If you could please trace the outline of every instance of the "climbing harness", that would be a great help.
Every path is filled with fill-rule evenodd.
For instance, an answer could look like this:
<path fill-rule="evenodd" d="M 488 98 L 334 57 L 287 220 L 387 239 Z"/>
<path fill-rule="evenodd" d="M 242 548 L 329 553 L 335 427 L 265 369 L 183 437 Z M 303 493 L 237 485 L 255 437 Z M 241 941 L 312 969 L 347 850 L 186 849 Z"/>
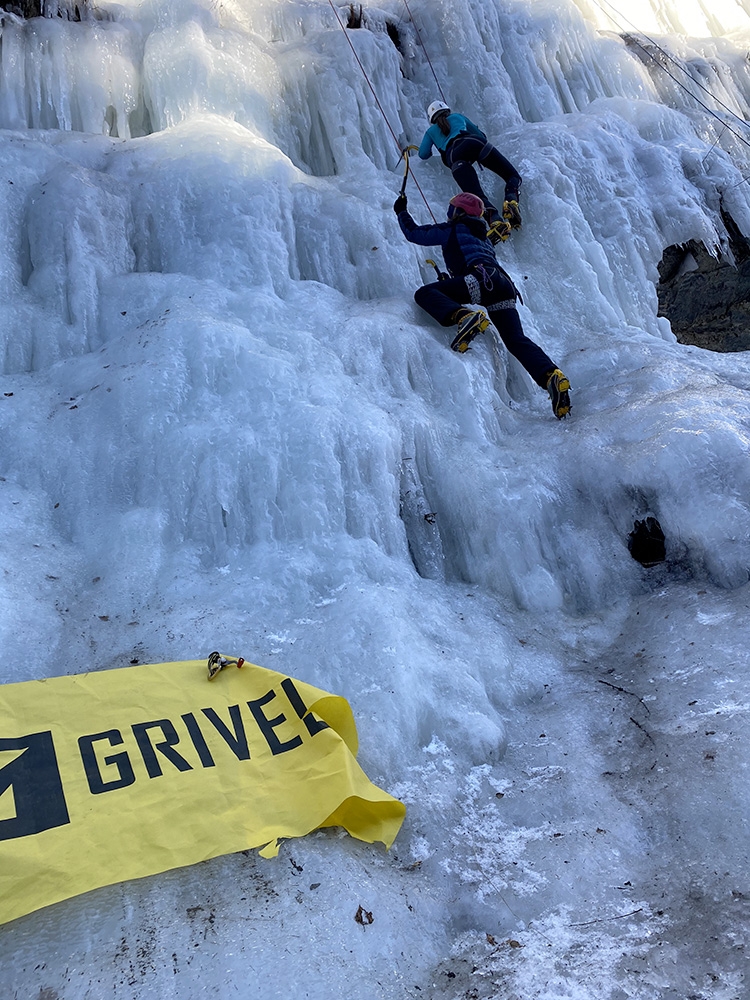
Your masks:
<path fill-rule="evenodd" d="M 246 661 L 241 657 L 237 659 L 230 658 L 223 656 L 218 652 L 214 651 L 209 655 L 207 664 L 209 681 L 213 680 L 225 667 L 233 665 L 240 669 Z"/>
<path fill-rule="evenodd" d="M 493 270 L 509 282 L 514 294 L 514 298 L 495 303 L 487 307 L 489 311 L 516 307 L 516 299 L 523 304 L 523 299 L 511 276 L 501 265 L 497 264 Z M 488 292 L 494 288 L 494 282 L 492 276 L 482 263 L 472 269 L 482 278 L 481 283 Z M 475 291 L 477 295 L 481 295 L 479 278 L 475 275 L 466 275 L 465 280 L 470 291 Z M 481 301 L 477 299 L 472 301 Z"/>

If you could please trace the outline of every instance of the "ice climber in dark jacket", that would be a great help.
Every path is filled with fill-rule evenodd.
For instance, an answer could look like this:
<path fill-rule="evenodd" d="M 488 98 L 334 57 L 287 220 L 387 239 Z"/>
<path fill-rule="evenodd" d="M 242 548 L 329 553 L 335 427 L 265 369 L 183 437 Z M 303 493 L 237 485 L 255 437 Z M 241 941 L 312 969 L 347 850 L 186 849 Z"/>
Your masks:
<path fill-rule="evenodd" d="M 433 146 L 437 148 L 443 162 L 451 171 L 455 180 L 461 191 L 474 194 L 484 201 L 484 214 L 489 227 L 489 238 L 494 244 L 509 237 L 511 229 L 520 228 L 522 223 L 519 207 L 519 198 L 522 179 L 515 167 L 488 140 L 483 131 L 464 115 L 451 111 L 447 105 L 440 101 L 435 101 L 427 108 L 427 116 L 430 124 L 423 137 L 417 153 L 423 161 L 432 155 Z M 488 198 L 481 185 L 475 167 L 476 162 L 501 177 L 505 182 L 505 188 L 502 215 Z"/>
<path fill-rule="evenodd" d="M 414 296 L 416 303 L 444 327 L 458 324 L 457 334 L 451 344 L 453 350 L 463 354 L 477 335 L 484 332 L 492 321 L 509 352 L 519 361 L 538 385 L 549 392 L 555 414 L 560 420 L 570 412 L 569 381 L 544 351 L 524 334 L 516 307 L 517 291 L 508 275 L 499 265 L 492 245 L 487 238 L 487 227 L 483 219 L 484 205 L 480 198 L 470 193 L 461 193 L 452 198 L 448 207 L 448 222 L 419 226 L 408 212 L 406 195 L 399 195 L 393 206 L 401 229 L 408 241 L 421 246 L 441 246 L 447 274 L 441 274 L 441 280 L 419 287 Z M 482 311 L 467 307 L 466 303 L 485 306 L 490 319 Z"/>

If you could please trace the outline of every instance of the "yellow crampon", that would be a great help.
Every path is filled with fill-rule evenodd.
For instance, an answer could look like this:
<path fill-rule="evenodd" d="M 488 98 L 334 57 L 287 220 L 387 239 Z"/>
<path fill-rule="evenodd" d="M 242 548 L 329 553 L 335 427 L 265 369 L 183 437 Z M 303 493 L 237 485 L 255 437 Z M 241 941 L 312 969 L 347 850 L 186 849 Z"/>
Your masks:
<path fill-rule="evenodd" d="M 498 219 L 489 226 L 487 234 L 488 238 L 494 245 L 501 241 L 506 241 L 509 237 L 511 233 L 511 226 L 509 222 L 504 219 Z"/>
<path fill-rule="evenodd" d="M 553 412 L 558 419 L 563 419 L 569 415 L 571 408 L 570 398 L 569 394 L 570 390 L 570 383 L 568 379 L 560 369 L 556 368 L 548 373 L 546 387 L 551 400 Z"/>
<path fill-rule="evenodd" d="M 464 309 L 458 311 L 458 332 L 451 344 L 451 349 L 459 353 L 464 353 L 468 350 L 473 339 L 478 335 L 485 332 L 490 325 L 490 319 L 481 311 Z"/>
<path fill-rule="evenodd" d="M 503 217 L 512 229 L 521 228 L 522 222 L 518 202 L 514 200 L 509 201 L 505 200 L 503 204 Z"/>

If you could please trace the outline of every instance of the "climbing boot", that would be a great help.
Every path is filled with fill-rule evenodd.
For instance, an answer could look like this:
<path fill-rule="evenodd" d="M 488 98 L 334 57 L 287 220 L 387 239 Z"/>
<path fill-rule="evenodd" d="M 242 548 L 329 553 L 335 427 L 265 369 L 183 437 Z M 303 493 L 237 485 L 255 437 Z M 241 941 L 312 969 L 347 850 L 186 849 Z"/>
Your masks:
<path fill-rule="evenodd" d="M 484 313 L 480 311 L 463 310 L 457 314 L 458 318 L 458 332 L 451 344 L 451 349 L 459 353 L 465 353 L 469 348 L 471 342 L 478 334 L 484 333 L 491 322 Z"/>
<path fill-rule="evenodd" d="M 515 200 L 508 201 L 506 200 L 503 205 L 503 217 L 508 223 L 512 229 L 521 228 L 522 222 L 518 202 Z"/>
<path fill-rule="evenodd" d="M 555 415 L 558 419 L 563 419 L 570 413 L 571 407 L 569 395 L 570 385 L 569 381 L 562 371 L 556 368 L 547 374 L 547 382 L 546 387 L 551 399 L 553 411 Z"/>
<path fill-rule="evenodd" d="M 509 238 L 511 231 L 511 224 L 505 220 L 498 217 L 488 228 L 487 237 L 494 246 L 501 241 L 505 241 Z"/>

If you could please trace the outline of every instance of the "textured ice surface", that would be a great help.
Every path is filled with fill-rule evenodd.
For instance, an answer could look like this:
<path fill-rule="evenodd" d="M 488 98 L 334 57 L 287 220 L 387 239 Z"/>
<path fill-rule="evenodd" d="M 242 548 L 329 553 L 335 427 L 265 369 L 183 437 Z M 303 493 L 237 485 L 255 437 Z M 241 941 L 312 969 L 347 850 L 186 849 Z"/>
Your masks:
<path fill-rule="evenodd" d="M 5 681 L 206 655 L 217 647 L 347 696 L 358 720 L 364 770 L 409 805 L 406 825 L 389 855 L 329 832 L 285 845 L 275 862 L 243 854 L 88 894 L 0 928 L 0 993 L 21 1000 L 310 997 L 579 1000 L 743 999 L 748 918 L 747 621 L 750 561 L 749 360 L 680 346 L 657 313 L 657 265 L 666 246 L 692 239 L 725 248 L 724 210 L 750 236 L 747 144 L 737 137 L 748 109 L 750 21 L 742 4 L 631 4 L 620 24 L 595 4 L 439 0 L 410 4 L 419 32 L 397 0 L 364 10 L 363 27 L 345 32 L 327 1 L 100 4 L 88 21 L 2 19 L 0 61 L 0 339 L 1 677 Z M 426 253 L 404 242 L 391 210 L 402 177 L 398 146 L 419 141 L 438 83 L 452 106 L 475 119 L 523 174 L 523 227 L 499 253 L 523 294 L 522 323 L 572 379 L 573 416 L 558 424 L 545 397 L 501 347 L 488 339 L 462 357 L 412 301 L 413 288 L 433 275 Z M 419 222 L 441 217 L 455 187 L 436 156 L 415 166 L 408 203 Z M 667 564 L 643 570 L 626 549 L 635 518 L 656 515 L 667 533 Z M 719 121 L 620 32 L 638 33 L 671 72 L 711 107 Z M 361 904 L 375 919 L 364 929 L 353 917 Z M 497 197 L 501 182 L 485 172 L 481 179 Z"/>

